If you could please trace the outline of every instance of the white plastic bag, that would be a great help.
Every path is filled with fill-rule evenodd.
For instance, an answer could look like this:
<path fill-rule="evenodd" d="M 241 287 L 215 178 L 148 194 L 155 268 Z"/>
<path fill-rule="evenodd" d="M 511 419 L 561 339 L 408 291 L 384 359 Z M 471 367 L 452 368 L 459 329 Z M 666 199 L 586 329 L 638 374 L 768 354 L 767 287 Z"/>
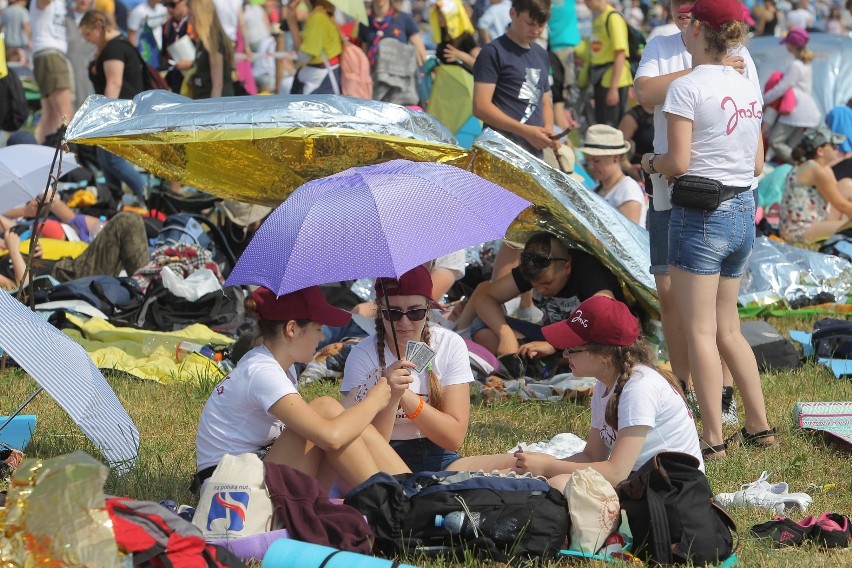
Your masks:
<path fill-rule="evenodd" d="M 193 519 L 193 524 L 202 531 L 207 541 L 220 541 L 259 534 L 271 530 L 273 508 L 264 481 L 264 467 L 259 457 L 251 452 L 235 456 L 226 454 L 222 459 L 213 474 L 204 485 Z"/>
<path fill-rule="evenodd" d="M 223 289 L 216 275 L 209 268 L 201 268 L 194 271 L 185 279 L 179 276 L 166 265 L 161 271 L 161 276 L 164 287 L 177 296 L 184 298 L 190 301 L 195 301 L 207 293 Z"/>
<path fill-rule="evenodd" d="M 597 552 L 603 545 L 608 536 L 618 527 L 620 516 L 620 503 L 613 487 L 601 474 L 591 467 L 574 471 L 565 489 L 565 494 L 571 522 L 570 535 L 571 542 L 570 549 L 590 554 Z"/>

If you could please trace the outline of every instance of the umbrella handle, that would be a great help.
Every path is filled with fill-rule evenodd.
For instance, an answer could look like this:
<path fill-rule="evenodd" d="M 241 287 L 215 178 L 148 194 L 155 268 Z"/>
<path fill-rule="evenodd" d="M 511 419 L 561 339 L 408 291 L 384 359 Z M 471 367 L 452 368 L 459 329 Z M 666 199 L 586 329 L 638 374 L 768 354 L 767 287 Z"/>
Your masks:
<path fill-rule="evenodd" d="M 399 344 L 398 343 L 393 320 L 389 320 L 392 335 L 396 353 L 397 360 L 401 360 Z M 389 298 L 385 289 L 384 282 L 383 278 L 379 278 L 378 281 L 384 297 L 385 303 L 387 310 L 390 310 Z"/>

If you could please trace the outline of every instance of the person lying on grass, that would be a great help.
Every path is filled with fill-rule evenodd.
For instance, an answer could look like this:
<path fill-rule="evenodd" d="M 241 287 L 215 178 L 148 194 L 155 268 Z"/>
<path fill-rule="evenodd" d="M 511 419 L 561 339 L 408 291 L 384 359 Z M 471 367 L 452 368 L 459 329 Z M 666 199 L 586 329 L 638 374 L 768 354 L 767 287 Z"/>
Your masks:
<path fill-rule="evenodd" d="M 546 454 L 521 451 L 509 454 L 463 458 L 452 466 L 459 470 L 478 470 L 511 469 L 519 473 L 531 473 L 546 477 L 554 488 L 563 490 L 571 473 L 578 469 L 592 467 L 614 485 L 625 479 L 660 451 L 676 451 L 693 455 L 704 469 L 697 431 L 679 383 L 672 375 L 660 373 L 654 366 L 651 347 L 640 335 L 638 320 L 623 303 L 605 296 L 594 296 L 580 304 L 568 319 L 544 327 L 542 331 L 548 343 L 564 351 L 574 375 L 595 377 L 597 381 L 591 401 L 591 427 L 584 451 L 564 459 L 557 459 Z"/>
<path fill-rule="evenodd" d="M 225 454 L 256 453 L 264 459 L 287 465 L 314 477 L 328 490 L 337 479 L 344 491 L 362 482 L 379 471 L 396 474 L 410 471 L 371 424 L 378 413 L 386 407 L 391 397 L 391 388 L 384 379 L 371 389 L 363 401 L 345 410 L 337 400 L 326 396 L 307 402 L 298 393 L 296 376 L 291 367 L 296 363 L 307 363 L 311 360 L 323 335 L 322 325 L 341 326 L 347 323 L 352 314 L 329 305 L 319 287 L 314 286 L 277 297 L 266 288 L 257 288 L 246 302 L 247 312 L 257 313 L 261 343 L 244 355 L 234 370 L 215 387 L 201 414 L 196 441 L 197 472 L 193 480 L 193 489 L 201 488 Z"/>

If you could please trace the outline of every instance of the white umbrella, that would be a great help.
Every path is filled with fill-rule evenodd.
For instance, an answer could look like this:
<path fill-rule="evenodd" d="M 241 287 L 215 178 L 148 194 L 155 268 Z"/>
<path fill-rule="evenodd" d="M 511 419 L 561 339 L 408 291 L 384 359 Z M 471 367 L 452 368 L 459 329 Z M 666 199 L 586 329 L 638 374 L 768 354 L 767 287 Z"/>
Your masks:
<path fill-rule="evenodd" d="M 21 144 L 0 148 L 0 213 L 12 208 L 23 204 L 44 192 L 55 153 L 55 149 L 45 146 L 30 144 Z M 74 154 L 61 151 L 61 173 L 67 173 L 79 167 L 76 161 Z"/>
<path fill-rule="evenodd" d="M 69 415 L 92 442 L 97 446 L 109 463 L 119 474 L 127 472 L 135 465 L 139 446 L 139 432 L 114 392 L 83 348 L 4 291 L 0 291 L 0 345 L 28 374 L 32 376 Z"/>

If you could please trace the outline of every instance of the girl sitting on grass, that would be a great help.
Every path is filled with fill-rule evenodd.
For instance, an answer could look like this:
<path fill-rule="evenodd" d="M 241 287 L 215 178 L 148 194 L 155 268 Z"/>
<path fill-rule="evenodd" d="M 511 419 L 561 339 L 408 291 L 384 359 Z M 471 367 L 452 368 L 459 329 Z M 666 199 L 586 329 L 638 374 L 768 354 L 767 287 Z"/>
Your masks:
<path fill-rule="evenodd" d="M 277 297 L 268 289 L 257 288 L 246 303 L 247 312 L 256 312 L 262 342 L 243 356 L 236 367 L 214 390 L 202 411 L 196 442 L 197 473 L 192 486 L 199 487 L 209 478 L 224 455 L 254 452 L 267 460 L 287 465 L 316 478 L 328 490 L 337 478 L 345 491 L 380 471 L 396 474 L 410 471 L 371 424 L 378 413 L 386 407 L 391 397 L 391 387 L 382 379 L 360 403 L 346 410 L 332 397 L 321 397 L 306 403 L 297 391 L 297 379 L 291 367 L 296 363 L 307 363 L 311 360 L 323 335 L 321 325 L 342 326 L 351 318 L 349 313 L 329 305 L 320 289 L 315 286 Z"/>
<path fill-rule="evenodd" d="M 553 487 L 562 491 L 574 470 L 592 467 L 614 485 L 625 479 L 660 451 L 676 451 L 693 455 L 703 465 L 697 431 L 678 381 L 670 375 L 663 375 L 653 365 L 654 358 L 649 344 L 640 337 L 638 321 L 623 303 L 605 296 L 593 296 L 580 304 L 568 319 L 546 326 L 542 330 L 547 341 L 558 349 L 563 349 L 572 371 L 576 376 L 591 376 L 597 379 L 591 402 L 591 427 L 584 451 L 564 459 L 558 459 L 546 454 L 521 451 L 510 454 L 464 458 L 453 464 L 453 469 L 466 470 L 512 469 L 519 473 L 530 472 L 547 478 Z"/>

